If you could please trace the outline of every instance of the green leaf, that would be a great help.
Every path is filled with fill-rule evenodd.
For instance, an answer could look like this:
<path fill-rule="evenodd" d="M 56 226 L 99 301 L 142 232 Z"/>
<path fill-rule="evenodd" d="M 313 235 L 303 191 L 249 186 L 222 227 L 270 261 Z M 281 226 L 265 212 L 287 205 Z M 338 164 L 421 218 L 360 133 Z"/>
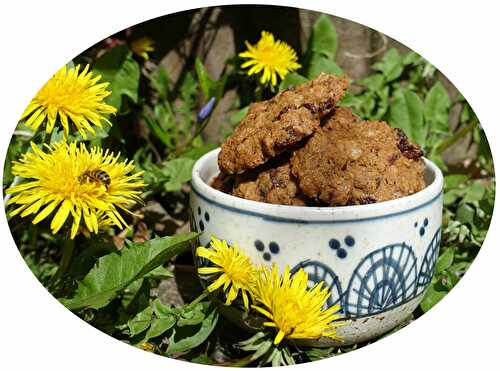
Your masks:
<path fill-rule="evenodd" d="M 375 74 L 370 75 L 358 81 L 357 80 L 357 84 L 364 86 L 370 90 L 373 91 L 377 91 L 383 88 L 385 83 L 385 78 L 383 74 L 379 73 L 375 73 Z"/>
<path fill-rule="evenodd" d="M 392 81 L 398 78 L 402 74 L 404 67 L 402 58 L 399 53 L 395 48 L 392 48 L 386 52 L 381 61 L 378 62 L 373 65 L 372 68 L 378 71 L 382 72 L 388 82 Z"/>
<path fill-rule="evenodd" d="M 190 362 L 193 363 L 208 365 L 215 365 L 216 362 L 212 359 L 206 354 L 199 354 L 194 357 L 189 359 Z"/>
<path fill-rule="evenodd" d="M 194 326 L 186 326 L 179 328 L 175 328 L 172 330 L 172 334 L 169 338 L 169 345 L 166 353 L 170 356 L 175 353 L 184 352 L 197 346 L 204 342 L 216 326 L 219 315 L 218 309 L 211 307 L 209 313 L 200 325 Z M 203 303 L 208 310 L 209 303 Z"/>
<path fill-rule="evenodd" d="M 233 125 L 239 124 L 243 118 L 247 115 L 249 107 L 250 106 L 246 106 L 231 115 L 229 119 L 230 123 Z"/>
<path fill-rule="evenodd" d="M 312 31 L 311 35 L 309 39 L 308 52 L 311 53 L 316 53 L 327 57 L 333 59 L 335 58 L 337 50 L 337 33 L 334 25 L 329 16 L 322 14 L 317 20 L 314 25 Z"/>
<path fill-rule="evenodd" d="M 449 110 L 451 103 L 447 91 L 438 80 L 432 87 L 427 94 L 424 101 L 424 115 L 428 124 L 433 131 L 448 132 L 449 130 L 448 120 Z"/>
<path fill-rule="evenodd" d="M 452 189 L 457 188 L 464 184 L 469 178 L 469 176 L 464 174 L 452 174 L 444 177 L 444 184 L 446 189 Z"/>
<path fill-rule="evenodd" d="M 60 300 L 66 307 L 72 310 L 87 308 L 99 309 L 107 305 L 122 290 L 136 280 L 141 278 L 187 248 L 192 240 L 197 237 L 197 233 L 188 233 L 176 236 L 157 238 L 147 241 L 141 244 L 129 243 L 130 246 L 123 248 L 120 253 L 112 253 L 100 258 L 98 262 L 78 285 L 74 298 Z"/>
<path fill-rule="evenodd" d="M 144 119 L 153 134 L 168 148 L 172 148 L 174 145 L 172 139 L 172 137 L 165 131 L 163 129 L 154 119 L 148 116 L 144 116 Z"/>
<path fill-rule="evenodd" d="M 193 160 L 197 160 L 210 151 L 218 147 L 217 146 L 217 145 L 213 143 L 208 143 L 210 144 L 203 145 L 202 147 L 198 147 L 190 149 L 186 152 L 182 153 L 180 157 L 184 158 L 188 158 Z"/>
<path fill-rule="evenodd" d="M 465 194 L 463 201 L 463 202 L 470 203 L 477 201 L 481 201 L 482 200 L 484 196 L 486 191 L 486 187 L 479 181 L 474 181 L 476 182 L 471 183 L 471 185 L 466 188 L 464 192 Z"/>
<path fill-rule="evenodd" d="M 373 120 L 380 120 L 386 115 L 387 111 L 389 108 L 389 86 L 384 86 L 384 87 L 380 89 L 376 92 L 376 96 L 379 98 L 376 110 L 373 115 L 372 114 L 369 118 Z"/>
<path fill-rule="evenodd" d="M 454 258 L 454 249 L 450 247 L 447 247 L 438 259 L 436 263 L 436 267 L 435 269 L 436 273 L 440 273 L 447 269 L 452 265 Z"/>
<path fill-rule="evenodd" d="M 123 290 L 120 296 L 120 300 L 121 304 L 125 309 L 126 313 L 136 313 L 144 309 L 149 306 L 150 294 L 151 288 L 150 281 L 144 278 L 142 278 L 134 281 Z"/>
<path fill-rule="evenodd" d="M 130 331 L 130 336 L 134 336 L 146 330 L 150 326 L 152 318 L 152 311 L 151 307 L 147 307 L 142 311 L 140 312 L 134 317 L 127 322 L 127 325 Z"/>
<path fill-rule="evenodd" d="M 469 224 L 473 225 L 475 213 L 475 209 L 468 204 L 463 203 L 459 206 L 456 213 L 456 219 L 462 223 L 465 224 Z"/>
<path fill-rule="evenodd" d="M 168 161 L 163 164 L 162 172 L 168 179 L 164 184 L 164 189 L 168 192 L 179 191 L 184 183 L 191 180 L 191 174 L 193 166 L 196 161 L 191 158 L 180 157 L 175 159 Z"/>
<path fill-rule="evenodd" d="M 190 109 L 194 104 L 194 99 L 197 94 L 198 85 L 191 72 L 187 72 L 182 82 L 180 88 L 181 97 L 183 102 L 183 106 L 182 110 L 186 109 Z"/>
<path fill-rule="evenodd" d="M 206 69 L 201 60 L 197 57 L 195 61 L 195 68 L 200 86 L 204 94 L 206 102 L 212 97 L 212 92 L 214 88 L 214 81 L 210 77 Z"/>
<path fill-rule="evenodd" d="M 288 73 L 285 77 L 280 83 L 279 87 L 279 91 L 282 91 L 289 87 L 299 85 L 308 81 L 309 80 L 305 77 L 297 73 L 293 72 L 292 73 Z"/>
<path fill-rule="evenodd" d="M 152 305 L 153 311 L 158 318 L 166 317 L 171 315 L 178 316 L 180 313 L 180 309 L 175 308 L 168 305 L 164 305 L 158 298 L 153 301 Z"/>
<path fill-rule="evenodd" d="M 159 66 L 156 70 L 150 77 L 150 84 L 152 88 L 156 91 L 160 99 L 164 100 L 167 98 L 170 87 L 170 78 L 167 71 L 163 66 Z"/>
<path fill-rule="evenodd" d="M 119 110 L 121 106 L 123 95 L 128 96 L 133 102 L 137 103 L 138 99 L 138 92 L 140 72 L 140 68 L 138 64 L 132 57 L 132 53 L 126 45 L 120 45 L 113 48 L 97 59 L 93 67 L 93 73 L 101 75 L 101 82 L 110 82 L 107 89 L 111 91 L 111 95 L 107 97 L 107 102 Z"/>
<path fill-rule="evenodd" d="M 152 338 L 154 338 L 161 335 L 170 329 L 175 325 L 176 321 L 176 317 L 172 315 L 160 318 L 154 318 L 151 323 L 151 325 L 146 334 L 144 339 L 141 341 L 145 342 Z"/>
<path fill-rule="evenodd" d="M 429 310 L 441 300 L 447 293 L 447 291 L 440 291 L 436 290 L 435 284 L 431 284 L 427 290 L 421 303 L 420 304 L 421 309 L 425 312 Z"/>
<path fill-rule="evenodd" d="M 424 147 L 429 128 L 424 124 L 423 109 L 423 104 L 419 96 L 415 93 L 411 91 L 402 89 L 396 92 L 394 99 L 391 105 L 389 116 L 389 121 L 393 127 L 401 128 L 408 136 L 413 141 Z"/>
<path fill-rule="evenodd" d="M 454 189 L 453 190 L 449 190 L 445 192 L 443 197 L 443 201 L 445 205 L 450 205 L 456 202 L 462 195 L 462 191 Z"/>
<path fill-rule="evenodd" d="M 145 342 L 152 338 L 156 337 L 161 335 L 170 329 L 176 324 L 177 318 L 177 311 L 173 308 L 163 305 L 159 299 L 155 299 L 152 304 L 152 309 L 155 315 L 151 323 L 151 326 L 147 332 L 144 339 L 140 342 Z"/>
<path fill-rule="evenodd" d="M 413 51 L 410 51 L 404 56 L 402 62 L 404 65 L 417 64 L 422 58 L 420 55 Z"/>
<path fill-rule="evenodd" d="M 144 276 L 144 277 L 159 278 L 163 279 L 170 278 L 174 277 L 174 276 L 173 272 L 162 266 L 159 266 Z"/>
<path fill-rule="evenodd" d="M 333 60 L 319 54 L 314 54 L 311 59 L 309 67 L 307 71 L 307 78 L 312 79 L 316 78 L 321 72 L 337 75 L 342 75 L 343 73 L 342 69 L 336 64 Z"/>
<path fill-rule="evenodd" d="M 446 271 L 444 275 L 443 284 L 449 292 L 458 282 L 459 280 L 459 278 L 456 274 L 452 273 L 454 272 Z"/>
<path fill-rule="evenodd" d="M 177 325 L 179 326 L 196 325 L 202 322 L 205 317 L 205 311 L 206 307 L 203 303 L 199 303 L 193 307 L 189 306 L 183 307 L 180 313 L 180 317 L 178 320 Z"/>

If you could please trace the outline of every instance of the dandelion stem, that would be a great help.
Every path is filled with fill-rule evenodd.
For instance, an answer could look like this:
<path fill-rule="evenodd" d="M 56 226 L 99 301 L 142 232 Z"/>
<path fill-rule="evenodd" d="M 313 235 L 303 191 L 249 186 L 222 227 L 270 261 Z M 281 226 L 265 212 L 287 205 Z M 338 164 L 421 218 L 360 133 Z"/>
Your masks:
<path fill-rule="evenodd" d="M 62 256 L 57 270 L 53 277 L 49 283 L 49 287 L 53 287 L 66 273 L 70 265 L 72 259 L 75 246 L 74 239 L 66 238 L 63 244 L 62 252 Z"/>
<path fill-rule="evenodd" d="M 207 297 L 209 293 L 206 290 L 190 303 L 189 302 L 188 307 L 190 307 L 194 306 L 203 300 Z"/>
<path fill-rule="evenodd" d="M 463 127 L 457 131 L 449 138 L 440 144 L 437 149 L 437 153 L 441 154 L 442 153 L 446 150 L 452 146 L 474 129 L 478 124 L 480 122 L 476 121 L 473 121 L 473 122 Z"/>

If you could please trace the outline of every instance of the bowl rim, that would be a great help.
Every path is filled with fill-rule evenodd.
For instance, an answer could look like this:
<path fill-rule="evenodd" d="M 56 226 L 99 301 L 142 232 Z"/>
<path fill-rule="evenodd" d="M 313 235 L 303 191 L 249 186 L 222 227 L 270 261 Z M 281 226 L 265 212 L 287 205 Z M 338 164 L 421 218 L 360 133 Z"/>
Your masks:
<path fill-rule="evenodd" d="M 212 188 L 202 177 L 203 172 L 210 166 L 218 168 L 217 159 L 220 147 L 210 151 L 197 160 L 194 165 L 192 171 L 191 189 L 192 197 L 196 196 L 211 204 L 221 207 L 229 211 L 257 216 L 269 220 L 280 222 L 316 223 L 341 222 L 372 220 L 380 217 L 395 216 L 413 211 L 434 203 L 438 201 L 442 206 L 443 182 L 443 175 L 440 169 L 430 160 L 423 158 L 426 167 L 426 171 L 430 171 L 434 179 L 423 190 L 411 195 L 392 200 L 364 205 L 336 206 L 331 207 L 301 206 L 278 205 L 243 199 Z M 213 173 L 209 180 L 213 180 Z"/>

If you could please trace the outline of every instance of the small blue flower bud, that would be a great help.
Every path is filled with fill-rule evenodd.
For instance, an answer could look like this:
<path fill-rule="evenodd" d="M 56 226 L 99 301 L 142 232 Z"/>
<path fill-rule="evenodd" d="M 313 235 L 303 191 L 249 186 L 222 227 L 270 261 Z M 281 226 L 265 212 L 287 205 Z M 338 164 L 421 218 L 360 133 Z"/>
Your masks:
<path fill-rule="evenodd" d="M 197 120 L 199 124 L 200 123 L 206 119 L 209 116 L 213 109 L 215 105 L 216 101 L 215 97 L 213 97 L 202 107 L 197 116 Z"/>

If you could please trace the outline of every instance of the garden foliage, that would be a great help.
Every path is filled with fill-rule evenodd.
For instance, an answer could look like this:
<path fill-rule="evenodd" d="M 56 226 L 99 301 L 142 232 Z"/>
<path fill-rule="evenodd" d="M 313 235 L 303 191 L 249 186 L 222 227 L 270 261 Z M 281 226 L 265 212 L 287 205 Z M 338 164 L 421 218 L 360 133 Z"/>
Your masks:
<path fill-rule="evenodd" d="M 105 100 L 118 109 L 116 116 L 110 116 L 113 126 L 103 126 L 85 140 L 77 133 L 70 133 L 67 140 L 84 142 L 121 152 L 124 157 L 133 158 L 137 168 L 144 171 L 144 182 L 148 184 L 142 197 L 145 203 L 134 208 L 135 216 L 126 216 L 130 228 L 87 237 L 80 235 L 71 242 L 64 233 L 51 234 L 47 222 L 34 226 L 26 219 L 16 216 L 9 219 L 13 236 L 25 261 L 35 276 L 64 305 L 93 326 L 118 339 L 156 353 L 203 363 L 235 365 L 265 363 L 280 364 L 314 360 L 338 354 L 351 349 L 281 349 L 269 352 L 271 344 L 260 336 L 245 342 L 244 337 L 230 340 L 220 334 L 229 325 L 220 318 L 218 309 L 203 294 L 192 302 L 182 305 L 166 305 L 160 299 L 158 293 L 161 281 L 172 276 L 172 265 L 176 256 L 189 256 L 188 250 L 196 241 L 197 234 L 186 232 L 188 190 L 192 167 L 196 160 L 220 143 L 207 143 L 202 135 L 219 101 L 229 90 L 236 89 L 237 97 L 221 130 L 221 141 L 245 114 L 251 102 L 270 97 L 278 91 L 314 78 L 321 72 L 343 74 L 336 60 L 339 38 L 329 17 L 321 16 L 315 23 L 305 52 L 299 56 L 300 69 L 287 75 L 278 86 L 263 85 L 240 69 L 241 59 L 237 56 L 228 60 L 221 77 L 210 76 L 201 60 L 196 59 L 189 70 L 173 82 L 165 67 L 138 59 L 126 43 L 107 49 L 97 46 L 73 62 L 90 61 L 93 72 L 102 76 L 112 94 Z M 402 54 L 397 49 L 389 49 L 371 66 L 371 74 L 353 82 L 354 87 L 341 102 L 364 119 L 388 121 L 392 126 L 402 128 L 445 173 L 444 208 L 441 250 L 433 280 L 414 318 L 431 308 L 457 284 L 473 261 L 486 237 L 493 210 L 494 198 L 494 170 L 489 146 L 478 119 L 464 98 L 450 95 L 445 87 L 447 82 L 429 62 L 414 52 Z M 19 179 L 11 174 L 11 162 L 29 149 L 29 143 L 55 143 L 63 137 L 60 127 L 47 136 L 43 131 L 33 133 L 21 120 L 9 146 L 4 171 L 4 189 L 18 183 Z M 157 220 L 147 216 L 151 204 L 160 210 L 161 218 Z M 458 145 L 462 148 L 463 158 L 458 161 L 449 156 Z"/>

